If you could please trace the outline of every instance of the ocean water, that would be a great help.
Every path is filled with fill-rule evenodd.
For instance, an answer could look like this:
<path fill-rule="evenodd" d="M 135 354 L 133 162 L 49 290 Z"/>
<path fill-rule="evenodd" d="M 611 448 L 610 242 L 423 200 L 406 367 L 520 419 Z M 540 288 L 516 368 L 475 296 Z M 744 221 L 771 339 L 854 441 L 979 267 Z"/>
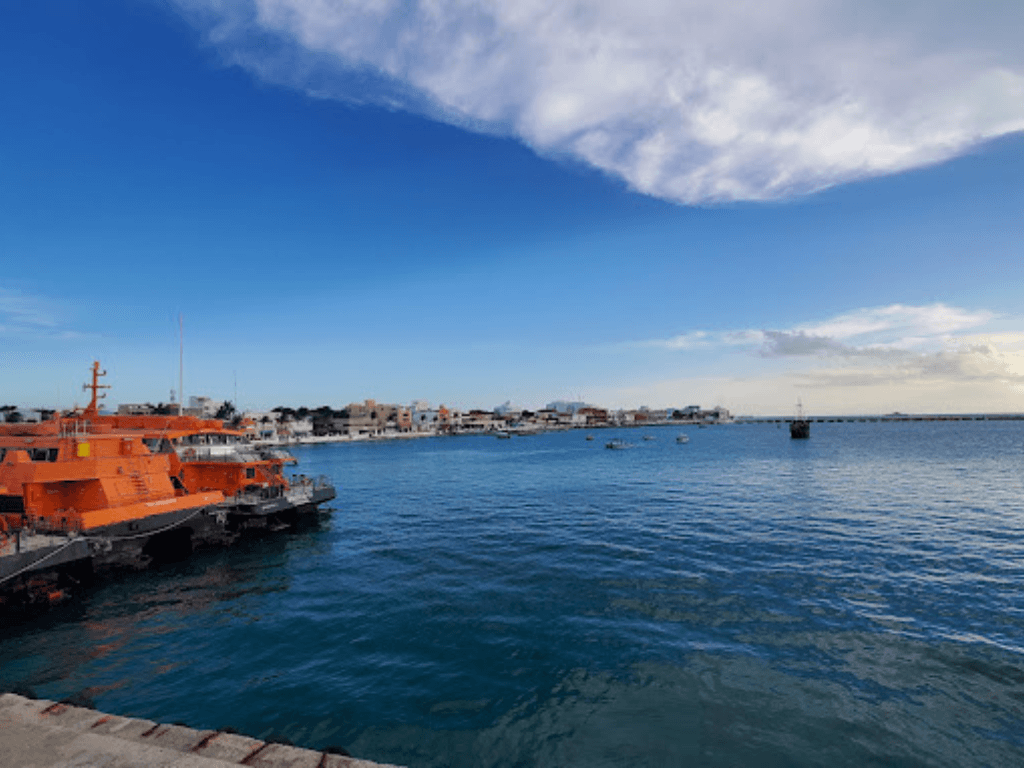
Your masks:
<path fill-rule="evenodd" d="M 299 447 L 300 472 L 331 476 L 339 488 L 332 514 L 316 528 L 255 540 L 95 587 L 81 600 L 0 629 L 0 689 L 28 688 L 45 698 L 86 697 L 100 710 L 205 728 L 227 727 L 314 748 L 340 746 L 365 759 L 417 766 L 1022 766 L 1024 759 L 1024 426 L 1021 422 L 813 424 L 810 441 L 793 441 L 773 424 L 686 428 L 690 443 L 676 444 L 677 428 L 597 431 L 591 443 L 579 431 L 500 440 L 484 436 Z M 604 441 L 617 435 L 636 443 L 629 451 L 605 451 Z"/>

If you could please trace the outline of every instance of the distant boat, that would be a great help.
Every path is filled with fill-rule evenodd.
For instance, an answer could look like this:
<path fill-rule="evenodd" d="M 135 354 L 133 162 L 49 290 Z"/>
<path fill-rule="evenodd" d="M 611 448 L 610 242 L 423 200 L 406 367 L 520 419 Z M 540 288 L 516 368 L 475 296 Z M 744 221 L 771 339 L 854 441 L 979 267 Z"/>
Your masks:
<path fill-rule="evenodd" d="M 679 444 L 684 444 L 689 442 L 689 437 L 685 434 L 679 434 L 676 438 L 676 442 Z"/>
<path fill-rule="evenodd" d="M 643 440 L 647 441 L 651 441 L 655 440 L 655 437 L 651 435 L 643 435 Z"/>
<path fill-rule="evenodd" d="M 795 419 L 789 423 L 791 439 L 805 439 L 809 438 L 809 430 L 810 422 L 804 415 L 801 401 L 798 399 L 797 408 L 797 414 Z"/>
<path fill-rule="evenodd" d="M 592 441 L 594 440 L 594 436 L 590 434 L 587 434 L 585 438 L 586 441 Z"/>
<path fill-rule="evenodd" d="M 495 435 L 497 439 L 510 439 L 512 435 L 506 431 L 498 431 Z"/>
<path fill-rule="evenodd" d="M 634 447 L 633 445 L 620 438 L 614 438 L 605 443 L 605 448 L 614 450 L 625 449 Z"/>

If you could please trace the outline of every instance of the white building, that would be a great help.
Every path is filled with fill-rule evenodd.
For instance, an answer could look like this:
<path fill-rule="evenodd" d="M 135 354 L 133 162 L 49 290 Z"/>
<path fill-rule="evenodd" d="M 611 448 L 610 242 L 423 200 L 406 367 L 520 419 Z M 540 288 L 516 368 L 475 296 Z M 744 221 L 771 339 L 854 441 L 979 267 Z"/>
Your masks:
<path fill-rule="evenodd" d="M 186 411 L 188 414 L 198 416 L 204 418 L 214 418 L 216 414 L 224 404 L 224 401 L 217 401 L 205 396 L 190 396 L 189 405 Z"/>

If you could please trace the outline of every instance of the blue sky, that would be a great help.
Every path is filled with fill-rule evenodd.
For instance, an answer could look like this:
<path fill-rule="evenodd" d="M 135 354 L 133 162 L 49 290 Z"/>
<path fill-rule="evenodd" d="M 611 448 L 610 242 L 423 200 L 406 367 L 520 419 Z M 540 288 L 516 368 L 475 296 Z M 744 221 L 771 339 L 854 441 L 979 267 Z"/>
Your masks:
<path fill-rule="evenodd" d="M 811 413 L 1024 411 L 1024 5 L 990 3 L 981 17 L 968 2 L 875 3 L 615 1 L 564 4 L 358 1 L 334 4 L 301 0 L 97 0 L 92 3 L 11 1 L 0 12 L 0 401 L 33 406 L 82 402 L 80 384 L 94 358 L 110 371 L 111 402 L 165 401 L 178 379 L 178 315 L 185 316 L 185 393 L 232 399 L 247 407 L 423 399 L 466 407 L 582 399 L 614 407 L 722 405 L 743 414 L 789 413 L 799 396 Z"/>

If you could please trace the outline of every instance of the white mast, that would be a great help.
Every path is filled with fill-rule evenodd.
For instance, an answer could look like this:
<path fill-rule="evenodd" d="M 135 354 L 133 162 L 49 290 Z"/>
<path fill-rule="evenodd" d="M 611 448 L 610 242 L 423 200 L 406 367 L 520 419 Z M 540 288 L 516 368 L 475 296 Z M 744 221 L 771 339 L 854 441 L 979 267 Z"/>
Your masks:
<path fill-rule="evenodd" d="M 178 414 L 180 417 L 183 413 L 183 401 L 184 397 L 183 382 L 183 321 L 182 314 L 179 312 L 179 338 L 180 342 L 179 353 L 179 393 Z"/>

